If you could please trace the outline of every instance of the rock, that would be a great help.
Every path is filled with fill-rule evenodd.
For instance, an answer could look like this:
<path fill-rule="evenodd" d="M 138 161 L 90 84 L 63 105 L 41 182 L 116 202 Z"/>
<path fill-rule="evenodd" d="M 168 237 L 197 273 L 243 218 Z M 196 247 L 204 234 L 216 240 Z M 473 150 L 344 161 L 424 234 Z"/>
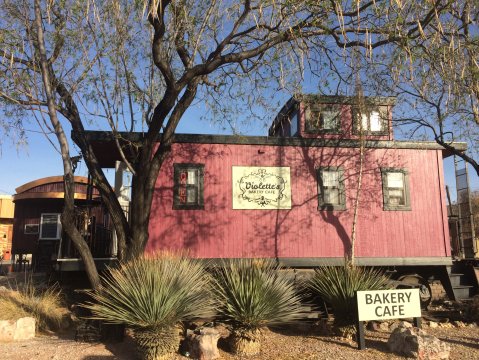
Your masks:
<path fill-rule="evenodd" d="M 439 324 L 438 323 L 433 321 L 429 321 L 429 327 L 432 328 L 438 328 L 439 326 Z"/>
<path fill-rule="evenodd" d="M 373 321 L 369 321 L 367 325 L 367 330 L 379 332 L 388 332 L 389 330 L 389 326 L 388 322 L 383 322 Z"/>
<path fill-rule="evenodd" d="M 194 331 L 188 330 L 187 333 L 187 345 L 190 356 L 192 358 L 200 360 L 209 360 L 216 359 L 220 357 L 219 351 L 217 347 L 217 343 L 220 336 L 219 332 L 213 328 L 199 328 Z"/>
<path fill-rule="evenodd" d="M 221 338 L 228 338 L 231 334 L 231 332 L 229 328 L 223 324 L 219 323 L 214 326 L 214 329 L 216 329 L 220 335 Z"/>
<path fill-rule="evenodd" d="M 453 321 L 453 324 L 455 327 L 462 328 L 466 327 L 466 324 L 464 322 L 460 321 Z"/>
<path fill-rule="evenodd" d="M 400 322 L 395 322 L 390 326 L 389 330 L 392 332 L 398 328 L 412 328 L 413 326 L 412 324 L 406 321 L 398 321 Z"/>
<path fill-rule="evenodd" d="M 4 320 L 0 321 L 0 342 L 6 342 L 27 340 L 31 339 L 35 337 L 35 319 L 31 317 L 26 317 L 15 320 Z"/>
<path fill-rule="evenodd" d="M 452 328 L 454 327 L 451 323 L 447 322 L 445 323 L 440 323 L 440 327 L 445 328 Z"/>
<path fill-rule="evenodd" d="M 388 346 L 390 351 L 403 356 L 417 358 L 423 360 L 436 360 L 449 359 L 450 350 L 450 346 L 444 342 L 420 329 L 412 327 L 414 328 L 397 328 L 391 335 L 388 341 Z"/>

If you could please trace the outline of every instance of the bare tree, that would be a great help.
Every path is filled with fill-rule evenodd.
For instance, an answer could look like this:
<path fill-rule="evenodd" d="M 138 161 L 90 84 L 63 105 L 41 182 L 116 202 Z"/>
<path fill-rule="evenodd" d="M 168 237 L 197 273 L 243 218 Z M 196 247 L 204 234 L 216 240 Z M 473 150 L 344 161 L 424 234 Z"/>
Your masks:
<path fill-rule="evenodd" d="M 441 15 L 434 15 L 442 20 L 430 25 L 427 29 L 421 29 L 421 37 L 423 41 L 416 44 L 403 44 L 392 51 L 389 57 L 378 60 L 370 70 L 369 85 L 376 91 L 387 92 L 398 96 L 398 103 L 396 121 L 406 136 L 432 138 L 452 154 L 457 155 L 470 164 L 479 176 L 478 149 L 479 145 L 479 2 L 471 0 L 454 1 Z M 453 142 L 458 140 L 467 141 L 470 146 L 468 151 L 464 152 L 455 148 Z"/>
<path fill-rule="evenodd" d="M 126 0 L 88 1 L 36 2 L 39 14 L 35 18 L 29 1 L 2 0 L 1 7 L 0 41 L 3 50 L 0 65 L 0 95 L 7 109 L 31 111 L 39 117 L 39 123 L 59 136 L 54 113 L 62 114 L 57 118 L 70 126 L 76 143 L 110 214 L 118 237 L 119 257 L 125 259 L 141 254 L 148 240 L 148 226 L 155 183 L 164 160 L 169 155 L 177 125 L 196 98 L 215 105 L 214 109 L 230 109 L 231 104 L 250 107 L 257 103 L 266 103 L 261 90 L 266 87 L 294 89 L 310 59 L 329 61 L 331 70 L 339 72 L 351 48 L 362 48 L 367 58 L 383 47 L 405 51 L 425 41 L 444 20 L 440 17 L 449 11 L 454 2 L 441 0 L 420 2 L 404 1 L 255 1 L 245 0 L 237 3 L 218 0 L 204 1 L 182 0 L 175 1 L 155 0 L 130 2 Z M 100 166 L 85 130 L 87 126 L 108 130 L 123 159 L 133 174 L 133 187 L 130 222 L 126 217 Z M 130 142 L 122 135 L 122 131 L 143 131 L 138 143 Z M 69 179 L 67 152 L 63 151 L 65 179 Z M 339 63 L 333 63 L 332 51 L 340 55 Z M 48 113 L 51 122 L 43 121 L 40 115 Z M 43 41 L 38 40 L 43 31 Z"/>

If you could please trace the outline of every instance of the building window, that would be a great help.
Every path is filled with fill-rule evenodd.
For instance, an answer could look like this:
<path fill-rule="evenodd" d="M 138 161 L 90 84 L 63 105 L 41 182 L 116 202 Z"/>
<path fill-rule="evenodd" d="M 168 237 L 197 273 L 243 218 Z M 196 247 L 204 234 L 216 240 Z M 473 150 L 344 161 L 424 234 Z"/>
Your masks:
<path fill-rule="evenodd" d="M 61 235 L 61 229 L 60 214 L 41 214 L 40 231 L 40 235 L 39 239 L 60 239 Z"/>
<path fill-rule="evenodd" d="M 387 168 L 385 169 L 381 169 L 382 175 L 384 210 L 410 210 L 409 182 L 407 170 L 402 169 Z"/>
<path fill-rule="evenodd" d="M 203 192 L 204 164 L 174 164 L 174 196 L 173 209 L 204 209 Z"/>
<path fill-rule="evenodd" d="M 39 225 L 37 224 L 25 224 L 24 230 L 24 234 L 38 234 L 39 232 Z"/>
<path fill-rule="evenodd" d="M 296 109 L 290 116 L 290 136 L 296 136 L 298 132 L 298 112 Z"/>
<path fill-rule="evenodd" d="M 346 208 L 343 172 L 342 168 L 334 167 L 326 167 L 317 169 L 318 195 L 318 210 L 345 210 Z"/>
<path fill-rule="evenodd" d="M 362 111 L 360 111 L 359 107 L 353 107 L 352 112 L 354 132 L 355 134 L 359 134 L 362 130 L 364 134 L 383 135 L 388 134 L 388 114 L 386 105 L 374 108 L 368 107 Z"/>
<path fill-rule="evenodd" d="M 340 122 L 341 110 L 340 106 L 330 105 L 316 105 L 314 106 L 308 106 L 305 111 L 305 131 L 311 133 L 339 133 L 341 124 Z"/>

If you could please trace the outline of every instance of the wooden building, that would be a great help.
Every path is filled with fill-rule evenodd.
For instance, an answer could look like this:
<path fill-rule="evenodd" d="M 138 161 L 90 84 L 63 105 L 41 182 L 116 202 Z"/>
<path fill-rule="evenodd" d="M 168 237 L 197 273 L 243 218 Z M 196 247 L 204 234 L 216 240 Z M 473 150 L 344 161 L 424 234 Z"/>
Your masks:
<path fill-rule="evenodd" d="M 13 229 L 14 207 L 12 196 L 8 195 L 0 195 L 0 258 L 4 260 L 10 260 L 11 256 L 12 239 Z"/>
<path fill-rule="evenodd" d="M 34 270 L 39 271 L 49 270 L 57 263 L 57 258 L 67 262 L 71 258 L 76 261 L 78 255 L 71 242 L 62 231 L 60 217 L 63 207 L 64 191 L 63 176 L 54 176 L 35 180 L 17 188 L 13 200 L 15 204 L 13 243 L 12 252 L 18 261 L 27 261 L 27 265 L 33 265 Z M 94 257 L 99 258 L 110 257 L 112 237 L 109 227 L 109 219 L 104 210 L 99 199 L 98 191 L 88 181 L 86 177 L 75 176 L 75 200 L 77 225 L 92 249 Z M 32 264 L 29 263 L 31 257 Z"/>
<path fill-rule="evenodd" d="M 176 134 L 170 155 L 163 165 L 156 184 L 151 213 L 147 251 L 165 250 L 187 251 L 190 256 L 209 259 L 255 257 L 274 258 L 286 265 L 294 267 L 312 267 L 325 264 L 336 265 L 342 264 L 352 245 L 351 237 L 357 200 L 356 238 L 354 248 L 356 264 L 389 268 L 401 276 L 415 275 L 427 286 L 427 277 L 445 278 L 452 262 L 442 160 L 450 154 L 434 142 L 416 141 L 396 141 L 393 135 L 392 114 L 395 98 L 365 98 L 358 103 L 357 98 L 304 95 L 289 100 L 272 123 L 267 137 L 250 137 Z M 102 132 L 89 132 L 89 137 L 103 166 L 112 167 L 120 158 L 112 138 Z M 141 134 L 122 134 L 123 138 L 135 141 Z M 457 142 L 456 147 L 465 151 L 466 144 Z M 475 259 L 477 253 L 469 254 Z"/>

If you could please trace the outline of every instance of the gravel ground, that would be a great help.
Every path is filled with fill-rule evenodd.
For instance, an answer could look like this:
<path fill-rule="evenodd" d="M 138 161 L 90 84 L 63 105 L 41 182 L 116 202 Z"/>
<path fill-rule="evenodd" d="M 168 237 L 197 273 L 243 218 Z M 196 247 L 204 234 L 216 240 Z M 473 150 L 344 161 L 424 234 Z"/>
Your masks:
<path fill-rule="evenodd" d="M 366 343 L 367 349 L 360 351 L 356 349 L 356 343 L 337 337 L 317 335 L 318 331 L 314 329 L 301 332 L 297 330 L 266 330 L 261 355 L 249 357 L 250 360 L 286 360 L 329 359 L 339 360 L 344 359 L 405 359 L 388 352 L 387 347 L 388 332 L 366 332 Z M 72 332 L 60 336 L 42 335 L 28 341 L 0 344 L 1 359 L 22 360 L 36 359 L 41 360 L 53 359 L 62 360 L 120 360 L 135 359 L 135 350 L 131 338 L 127 337 L 124 342 L 115 344 L 89 343 L 74 342 Z M 479 359 L 479 327 L 474 327 L 425 329 L 428 333 L 438 337 L 451 345 L 451 352 L 450 359 L 464 360 L 469 359 Z M 222 359 L 231 360 L 241 359 L 224 351 L 225 347 L 220 339 L 219 345 Z M 173 360 L 184 360 L 189 359 L 180 355 L 176 355 Z"/>

